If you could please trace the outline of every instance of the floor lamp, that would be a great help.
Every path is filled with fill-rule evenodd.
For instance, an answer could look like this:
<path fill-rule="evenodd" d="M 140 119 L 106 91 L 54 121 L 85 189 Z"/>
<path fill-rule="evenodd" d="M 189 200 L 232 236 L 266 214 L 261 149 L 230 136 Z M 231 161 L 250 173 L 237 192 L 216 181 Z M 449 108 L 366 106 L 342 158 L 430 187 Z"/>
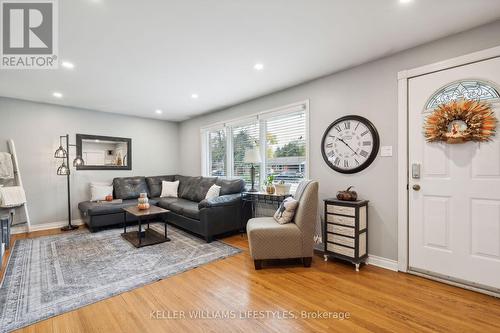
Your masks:
<path fill-rule="evenodd" d="M 68 134 L 64 136 L 60 136 L 60 146 L 56 151 L 54 155 L 55 158 L 62 159 L 62 164 L 58 167 L 57 171 L 57 175 L 63 176 L 67 176 L 67 182 L 68 216 L 68 224 L 60 229 L 63 231 L 67 231 L 74 230 L 78 228 L 78 226 L 72 225 L 71 203 L 70 190 L 70 178 L 69 155 L 69 148 L 77 145 L 69 144 L 69 136 Z M 73 166 L 75 167 L 84 165 L 84 161 L 81 156 L 77 155 L 73 162 Z M 63 139 L 65 139 L 65 143 L 66 149 L 63 148 Z"/>

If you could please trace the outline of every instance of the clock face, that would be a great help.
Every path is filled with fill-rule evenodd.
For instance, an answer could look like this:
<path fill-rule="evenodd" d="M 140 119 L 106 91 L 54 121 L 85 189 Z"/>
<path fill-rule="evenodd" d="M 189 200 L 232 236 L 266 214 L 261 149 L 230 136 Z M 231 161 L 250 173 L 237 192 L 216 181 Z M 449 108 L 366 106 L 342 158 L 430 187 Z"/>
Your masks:
<path fill-rule="evenodd" d="M 377 130 L 369 120 L 360 116 L 351 115 L 340 118 L 331 124 L 326 131 L 323 137 L 322 144 L 322 152 L 325 162 L 333 169 L 342 173 L 356 173 L 368 167 L 373 161 L 378 153 L 379 145 L 379 138 Z"/>

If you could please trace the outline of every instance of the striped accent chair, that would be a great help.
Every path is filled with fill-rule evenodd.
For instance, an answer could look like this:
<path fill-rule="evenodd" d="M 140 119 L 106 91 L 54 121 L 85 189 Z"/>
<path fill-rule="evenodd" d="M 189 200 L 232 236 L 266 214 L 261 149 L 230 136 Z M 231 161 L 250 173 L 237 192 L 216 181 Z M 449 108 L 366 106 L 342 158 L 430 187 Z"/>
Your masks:
<path fill-rule="evenodd" d="M 270 259 L 282 259 L 301 258 L 305 267 L 311 267 L 314 244 L 314 234 L 316 222 L 318 218 L 318 189 L 319 185 L 317 181 L 306 180 L 300 183 L 295 194 L 294 198 L 299 201 L 293 223 L 281 224 L 277 223 L 273 217 L 264 217 L 254 218 L 248 221 L 247 228 L 247 232 L 251 257 L 254 261 L 255 269 L 257 270 L 261 269 L 263 260 Z"/>

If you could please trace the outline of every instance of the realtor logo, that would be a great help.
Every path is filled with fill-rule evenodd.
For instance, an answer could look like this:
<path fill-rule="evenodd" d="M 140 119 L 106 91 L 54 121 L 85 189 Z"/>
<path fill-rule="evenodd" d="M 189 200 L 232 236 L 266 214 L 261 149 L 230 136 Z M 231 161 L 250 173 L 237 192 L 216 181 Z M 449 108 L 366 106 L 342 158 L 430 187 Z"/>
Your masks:
<path fill-rule="evenodd" d="M 30 0 L 29 2 L 17 0 L 0 0 L 1 13 L 0 15 L 2 20 L 1 29 L 1 62 L 0 68 L 5 69 L 55 69 L 58 67 L 57 54 L 57 31 L 58 25 L 57 4 L 56 0 Z"/>

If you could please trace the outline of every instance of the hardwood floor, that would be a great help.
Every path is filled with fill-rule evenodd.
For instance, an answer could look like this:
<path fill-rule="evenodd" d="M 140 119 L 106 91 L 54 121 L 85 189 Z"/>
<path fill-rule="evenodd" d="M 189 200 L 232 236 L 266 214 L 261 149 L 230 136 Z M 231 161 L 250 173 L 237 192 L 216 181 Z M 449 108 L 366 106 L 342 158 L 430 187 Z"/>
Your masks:
<path fill-rule="evenodd" d="M 304 268 L 300 265 L 282 265 L 255 271 L 247 250 L 247 238 L 237 235 L 222 240 L 232 245 L 244 249 L 243 253 L 186 272 L 29 326 L 19 331 L 26 332 L 200 332 L 483 332 L 500 332 L 500 299 L 473 292 L 403 273 L 398 273 L 372 266 L 364 266 L 358 274 L 352 266 L 339 262 L 324 262 L 321 257 L 314 257 L 312 268 Z M 275 311 L 274 316 L 259 317 L 260 313 L 255 313 L 255 318 L 216 319 L 212 318 L 197 319 L 189 318 L 191 311 L 233 311 L 238 317 L 241 313 L 248 317 L 249 311 Z M 311 316 L 319 312 L 349 312 L 350 318 L 341 320 L 337 319 L 300 318 L 302 310 L 308 312 Z M 57 229 L 14 236 L 15 239 L 58 233 Z M 283 319 L 275 316 L 288 314 L 291 310 L 299 319 Z M 184 310 L 185 319 L 165 318 L 169 316 L 181 315 Z"/>

